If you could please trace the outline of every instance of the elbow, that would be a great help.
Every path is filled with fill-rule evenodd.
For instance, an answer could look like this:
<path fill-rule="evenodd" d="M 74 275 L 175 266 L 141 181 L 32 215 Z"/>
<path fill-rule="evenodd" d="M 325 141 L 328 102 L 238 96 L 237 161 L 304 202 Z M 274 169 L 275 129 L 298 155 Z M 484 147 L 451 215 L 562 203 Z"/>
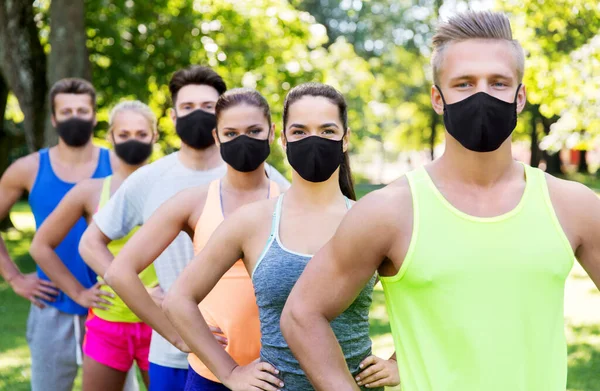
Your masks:
<path fill-rule="evenodd" d="M 160 307 L 163 312 L 168 319 L 174 324 L 174 320 L 177 310 L 177 305 L 179 302 L 171 290 L 165 296 L 161 303 L 160 302 Z"/>
<path fill-rule="evenodd" d="M 303 326 L 304 320 L 306 320 L 305 313 L 303 309 L 303 305 L 294 300 L 288 300 L 282 312 L 280 323 L 280 327 L 285 340 L 289 343 L 294 339 L 293 336 L 296 335 Z"/>
<path fill-rule="evenodd" d="M 40 241 L 35 235 L 30 245 L 29 252 L 34 261 L 39 264 L 39 259 L 41 259 L 41 251 L 42 253 Z"/>
<path fill-rule="evenodd" d="M 90 231 L 91 230 L 87 229 L 82 236 L 79 243 L 78 249 L 81 256 L 84 261 L 87 265 L 91 267 L 93 262 L 93 252 L 92 250 L 93 244 Z"/>

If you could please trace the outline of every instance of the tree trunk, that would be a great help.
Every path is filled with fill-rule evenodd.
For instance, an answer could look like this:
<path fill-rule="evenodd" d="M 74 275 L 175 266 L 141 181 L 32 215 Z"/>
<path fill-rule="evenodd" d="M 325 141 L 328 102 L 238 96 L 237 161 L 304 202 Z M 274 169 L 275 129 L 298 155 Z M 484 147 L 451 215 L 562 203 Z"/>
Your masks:
<path fill-rule="evenodd" d="M 69 77 L 77 77 L 91 81 L 91 70 L 88 51 L 86 44 L 87 38 L 85 26 L 85 8 L 84 1 L 60 0 L 52 0 L 50 4 L 50 43 L 51 49 L 48 59 L 47 80 L 50 87 L 58 80 Z M 50 122 L 50 112 L 46 123 L 45 140 L 45 145 L 54 145 L 57 141 L 57 135 Z"/>
<path fill-rule="evenodd" d="M 12 142 L 5 126 L 5 115 L 7 102 L 9 91 L 1 72 L 0 75 L 0 158 L 0 177 L 8 167 L 10 163 L 9 156 Z M 0 231 L 5 231 L 13 226 L 13 225 L 8 214 L 3 220 L 0 220 Z"/>
<path fill-rule="evenodd" d="M 46 117 L 47 82 L 46 77 L 46 56 L 39 39 L 38 29 L 34 20 L 33 2 L 29 0 L 1 0 L 0 5 L 0 68 L 10 89 L 18 99 L 20 107 L 24 115 L 24 131 L 27 147 L 32 152 L 40 148 L 44 142 L 44 128 Z"/>
<path fill-rule="evenodd" d="M 589 174 L 589 168 L 587 162 L 587 151 L 585 150 L 580 150 L 579 153 L 580 155 L 578 167 L 578 172 L 581 173 L 585 174 Z"/>
<path fill-rule="evenodd" d="M 546 172 L 553 175 L 559 175 L 563 173 L 563 163 L 560 155 L 560 151 L 553 154 L 544 151 L 544 158 L 546 162 Z M 550 133 L 550 126 L 557 120 L 548 118 L 542 117 L 542 122 L 544 130 L 544 134 L 547 135 Z"/>

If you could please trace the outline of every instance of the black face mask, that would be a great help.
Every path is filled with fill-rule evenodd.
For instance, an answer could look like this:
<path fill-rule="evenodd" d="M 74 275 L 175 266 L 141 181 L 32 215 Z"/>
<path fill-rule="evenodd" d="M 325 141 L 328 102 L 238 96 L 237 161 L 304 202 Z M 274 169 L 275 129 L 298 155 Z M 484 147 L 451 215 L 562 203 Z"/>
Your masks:
<path fill-rule="evenodd" d="M 445 126 L 450 135 L 466 148 L 475 152 L 491 152 L 497 150 L 511 135 L 517 124 L 517 96 L 521 86 L 518 86 L 514 101 L 510 103 L 494 97 L 484 92 L 479 92 L 461 101 L 451 104 L 446 103 L 440 88 L 436 86 L 444 103 L 444 111 L 443 118 Z"/>
<path fill-rule="evenodd" d="M 93 121 L 76 118 L 71 118 L 57 123 L 57 131 L 60 138 L 68 145 L 74 147 L 80 147 L 86 145 L 91 138 L 94 126 Z"/>
<path fill-rule="evenodd" d="M 130 165 L 138 165 L 142 163 L 147 160 L 150 156 L 152 152 L 153 147 L 153 143 L 144 143 L 137 140 L 128 140 L 128 141 L 114 144 L 115 154 L 120 158 L 126 163 Z"/>
<path fill-rule="evenodd" d="M 270 147 L 268 138 L 264 140 L 257 139 L 244 135 L 240 135 L 232 140 L 224 143 L 220 143 L 220 152 L 224 161 L 237 171 L 244 172 L 250 172 L 255 170 L 268 158 L 270 151 Z"/>
<path fill-rule="evenodd" d="M 204 149 L 211 146 L 215 143 L 214 139 L 212 135 L 212 131 L 216 126 L 216 119 L 215 115 L 199 109 L 189 114 L 177 118 L 176 127 L 176 132 L 184 143 L 195 149 Z"/>
<path fill-rule="evenodd" d="M 317 136 L 310 136 L 298 141 L 287 143 L 286 152 L 289 163 L 298 174 L 304 179 L 311 182 L 323 182 L 329 179 L 342 162 L 343 158 L 343 138 L 340 140 L 333 140 L 324 138 Z"/>

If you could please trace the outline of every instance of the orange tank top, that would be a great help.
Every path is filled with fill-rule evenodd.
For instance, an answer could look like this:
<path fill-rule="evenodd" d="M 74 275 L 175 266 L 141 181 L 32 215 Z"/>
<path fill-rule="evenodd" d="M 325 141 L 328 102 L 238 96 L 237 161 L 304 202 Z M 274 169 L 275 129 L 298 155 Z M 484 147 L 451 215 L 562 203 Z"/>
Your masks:
<path fill-rule="evenodd" d="M 206 321 L 209 325 L 220 328 L 228 341 L 228 345 L 225 349 L 239 365 L 246 365 L 259 358 L 261 343 L 259 315 L 252 282 L 242 260 L 238 260 L 225 274 L 211 291 L 198 306 Z M 195 255 L 199 253 L 204 247 L 212 234 L 224 219 L 220 188 L 221 180 L 214 180 L 209 186 L 204 208 L 196 226 L 193 243 Z M 201 376 L 216 382 L 220 382 L 195 354 L 189 353 L 188 360 L 193 370 Z M 276 198 L 281 194 L 278 184 L 270 180 L 269 198 Z"/>

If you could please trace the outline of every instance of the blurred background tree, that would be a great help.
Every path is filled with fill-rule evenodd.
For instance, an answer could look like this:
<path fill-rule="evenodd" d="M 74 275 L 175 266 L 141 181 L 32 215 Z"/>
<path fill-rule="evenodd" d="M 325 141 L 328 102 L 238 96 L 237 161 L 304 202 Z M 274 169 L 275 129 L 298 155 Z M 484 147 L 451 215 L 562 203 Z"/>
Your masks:
<path fill-rule="evenodd" d="M 266 96 L 272 106 L 275 123 L 281 126 L 281 109 L 286 92 L 295 85 L 307 81 L 327 82 L 342 90 L 348 101 L 353 153 L 359 179 L 374 182 L 389 181 L 384 169 L 416 153 L 431 159 L 443 143 L 443 121 L 432 111 L 429 99 L 432 81 L 429 64 L 431 35 L 439 18 L 467 9 L 498 9 L 510 13 L 515 37 L 521 41 L 527 56 L 525 82 L 529 103 L 521 117 L 513 140 L 530 150 L 529 162 L 536 166 L 543 162 L 547 171 L 559 174 L 564 170 L 559 150 L 577 149 L 578 171 L 589 173 L 588 152 L 596 149 L 600 125 L 600 6 L 597 1 L 561 0 L 540 3 L 536 0 L 480 1 L 437 0 L 265 0 L 250 1 L 220 0 L 158 0 L 151 2 L 135 0 L 87 0 L 81 3 L 64 0 L 13 0 L 0 3 L 0 111 L 4 119 L 0 124 L 0 172 L 18 156 L 56 142 L 56 135 L 49 123 L 47 95 L 49 86 L 61 77 L 76 76 L 91 79 L 98 91 L 98 116 L 97 141 L 102 144 L 107 127 L 108 111 L 118 100 L 135 98 L 149 103 L 160 119 L 161 138 L 155 158 L 178 149 L 179 142 L 167 113 L 171 106 L 167 85 L 172 72 L 191 63 L 208 64 L 222 74 L 230 87 L 254 87 Z M 276 147 L 269 161 L 283 171 L 287 168 L 280 147 Z"/>

